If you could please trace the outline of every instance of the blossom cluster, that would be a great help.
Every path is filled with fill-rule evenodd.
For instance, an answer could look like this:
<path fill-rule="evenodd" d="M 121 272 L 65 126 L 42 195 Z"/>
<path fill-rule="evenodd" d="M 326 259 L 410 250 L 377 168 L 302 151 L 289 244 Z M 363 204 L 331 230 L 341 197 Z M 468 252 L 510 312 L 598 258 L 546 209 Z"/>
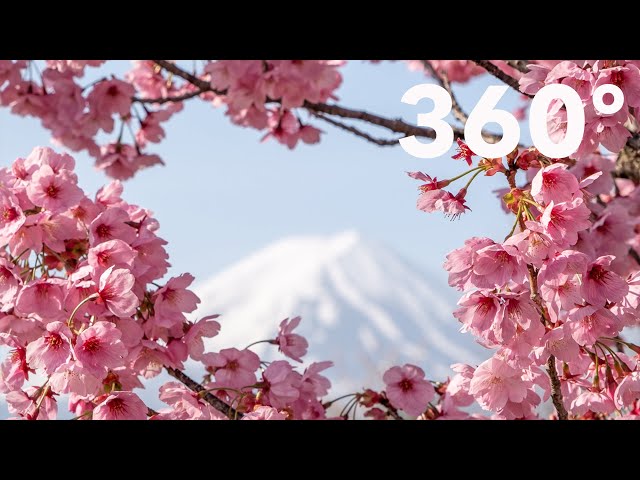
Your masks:
<path fill-rule="evenodd" d="M 497 418 L 513 419 L 537 418 L 539 406 L 549 398 L 552 388 L 550 377 L 558 379 L 563 400 L 561 405 L 573 418 L 597 418 L 613 415 L 629 418 L 639 415 L 640 379 L 638 375 L 639 347 L 623 339 L 623 329 L 640 325 L 640 266 L 634 253 L 640 241 L 640 190 L 629 180 L 613 178 L 614 158 L 596 152 L 577 159 L 548 159 L 533 149 L 514 150 L 506 159 L 481 159 L 475 167 L 452 179 L 438 180 L 420 172 L 409 172 L 410 177 L 426 182 L 421 186 L 418 208 L 427 212 L 438 211 L 457 217 L 466 210 L 464 195 L 471 181 L 455 195 L 444 189 L 466 174 L 504 174 L 511 188 L 501 191 L 505 210 L 515 215 L 513 228 L 501 243 L 485 237 L 473 237 L 448 255 L 444 265 L 449 275 L 449 284 L 464 293 L 454 314 L 464 332 L 472 333 L 481 345 L 493 350 L 493 356 L 479 366 L 455 365 L 456 375 L 442 386 L 438 403 L 420 413 L 435 418 L 454 418 L 467 417 L 459 409 L 474 401 Z M 464 158 L 471 166 L 474 155 L 463 142 L 459 142 L 459 153 L 453 158 Z M 526 177 L 524 186 L 516 187 L 516 173 L 524 170 Z M 432 400 L 423 393 L 422 403 Z"/>
<path fill-rule="evenodd" d="M 27 156 L 0 170 L 0 237 L 4 246 L 0 254 L 0 344 L 8 354 L 0 366 L 0 389 L 14 418 L 51 419 L 57 416 L 59 398 L 66 398 L 73 417 L 85 419 L 222 419 L 228 417 L 182 383 L 169 381 L 160 388 L 160 399 L 169 406 L 159 411 L 150 410 L 137 393 L 148 379 L 158 376 L 165 369 L 184 370 L 187 359 L 208 372 L 203 390 L 231 406 L 234 416 L 246 419 L 324 418 L 326 414 L 320 399 L 326 395 L 331 383 L 322 374 L 332 362 L 311 363 L 300 373 L 287 359 L 266 362 L 249 349 L 227 348 L 209 352 L 204 340 L 218 335 L 220 327 L 216 314 L 191 321 L 186 317 L 195 311 L 200 300 L 189 288 L 194 279 L 188 272 L 162 281 L 170 266 L 164 240 L 157 235 L 159 224 L 151 211 L 122 200 L 123 185 L 117 180 L 99 190 L 92 200 L 79 188 L 73 158 L 46 148 L 36 148 Z M 293 332 L 300 322 L 300 317 L 282 320 L 277 337 L 266 340 L 291 360 L 300 363 L 308 348 L 307 340 Z"/>
<path fill-rule="evenodd" d="M 103 66 L 104 60 L 49 60 L 45 62 L 1 60 L 0 65 L 0 104 L 19 116 L 31 116 L 40 119 L 42 126 L 51 132 L 54 143 L 76 151 L 87 151 L 95 160 L 96 167 L 115 179 L 123 180 L 133 177 L 140 169 L 164 163 L 159 156 L 148 152 L 149 145 L 161 142 L 165 135 L 163 124 L 184 108 L 182 99 L 198 96 L 198 88 L 187 82 L 178 82 L 151 61 L 134 61 L 132 69 L 122 78 L 111 75 L 83 85 L 85 69 Z M 240 61 L 224 60 L 204 63 L 196 79 L 208 83 L 212 89 L 199 96 L 215 106 L 227 105 L 227 114 L 233 123 L 265 131 L 264 139 L 273 138 L 292 149 L 300 141 L 310 144 L 318 143 L 321 131 L 301 120 L 296 110 L 306 102 L 323 102 L 332 97 L 343 79 L 337 69 L 345 62 L 337 61 L 256 60 Z M 99 138 L 101 134 L 113 134 L 112 140 L 105 143 Z"/>
<path fill-rule="evenodd" d="M 581 62 L 565 61 L 529 66 L 529 72 L 520 78 L 520 90 L 524 93 L 533 95 L 546 85 L 555 84 L 567 85 L 575 90 L 581 98 L 585 112 L 585 134 L 574 158 L 585 158 L 602 146 L 612 152 L 619 152 L 624 146 L 631 133 L 625 126 L 627 122 L 636 120 L 636 111 L 640 104 L 640 61 L 624 61 L 590 60 Z M 604 114 L 595 108 L 592 97 L 594 90 L 604 84 L 610 84 L 619 87 L 624 95 L 623 107 L 614 114 Z M 547 125 L 550 137 L 554 141 L 559 141 L 565 136 L 567 125 L 567 114 L 560 101 L 556 100 L 551 104 Z"/>
<path fill-rule="evenodd" d="M 440 180 L 420 171 L 407 173 L 420 182 L 417 208 L 425 212 L 441 212 L 454 220 L 468 212 L 467 191 L 484 176 L 504 176 L 507 187 L 499 191 L 503 211 L 512 216 L 513 226 L 502 241 L 474 236 L 448 255 L 444 264 L 451 286 L 463 292 L 453 318 L 492 355 L 478 366 L 455 364 L 450 380 L 431 380 L 419 365 L 391 366 L 383 375 L 384 389 L 366 389 L 326 401 L 331 383 L 323 373 L 333 364 L 328 360 L 298 368 L 310 344 L 296 332 L 301 317 L 282 320 L 277 336 L 241 348 L 233 346 L 209 352 L 207 344 L 221 329 L 217 314 L 192 320 L 200 299 L 189 289 L 194 279 L 188 272 L 165 280 L 170 264 L 152 212 L 122 199 L 122 180 L 162 160 L 144 149 L 165 137 L 162 124 L 183 108 L 182 101 L 195 96 L 225 109 L 232 122 L 263 131 L 286 146 L 318 142 L 320 131 L 299 119 L 303 105 L 332 99 L 341 81 L 339 61 L 206 61 L 193 76 L 196 81 L 180 82 L 152 61 L 137 61 L 124 79 L 104 78 L 83 87 L 79 83 L 87 67 L 99 67 L 103 61 L 49 60 L 41 70 L 35 62 L 0 61 L 0 103 L 18 114 L 38 117 L 58 144 L 94 155 L 98 167 L 115 179 L 89 199 L 78 185 L 73 157 L 42 147 L 0 171 L 0 343 L 9 354 L 0 365 L 0 389 L 14 418 L 55 419 L 62 397 L 76 419 L 311 419 L 363 417 L 377 419 L 444 419 L 487 418 L 466 408 L 475 403 L 495 419 L 540 419 L 543 403 L 552 402 L 557 418 L 639 418 L 640 412 L 639 346 L 625 339 L 627 330 L 640 324 L 640 189 L 634 181 L 615 176 L 615 154 L 625 147 L 640 104 L 640 71 L 633 61 L 536 61 L 524 75 L 505 62 L 494 61 L 495 66 L 520 81 L 521 92 L 531 95 L 547 84 L 562 83 L 576 89 L 586 110 L 584 142 L 570 158 L 547 158 L 533 148 L 517 148 L 504 158 L 479 158 L 460 138 L 454 159 L 464 161 L 470 169 L 454 177 Z M 624 92 L 625 104 L 619 112 L 605 116 L 594 108 L 591 94 L 602 84 L 615 84 Z M 432 69 L 453 82 L 465 82 L 485 71 L 471 61 L 430 61 Z M 161 386 L 160 399 L 168 406 L 158 411 L 148 408 L 139 393 L 146 381 L 165 371 L 177 379 Z M 566 128 L 566 112 L 558 101 L 549 109 L 549 132 L 560 141 Z M 285 358 L 265 362 L 250 348 L 260 342 L 275 346 Z M 199 366 L 205 377 L 198 385 L 184 379 L 186 364 Z M 99 146 L 97 135 L 118 131 L 117 141 Z M 425 69 L 424 61 L 411 61 L 409 67 Z M 464 185 L 452 190 L 452 185 L 464 178 Z"/>

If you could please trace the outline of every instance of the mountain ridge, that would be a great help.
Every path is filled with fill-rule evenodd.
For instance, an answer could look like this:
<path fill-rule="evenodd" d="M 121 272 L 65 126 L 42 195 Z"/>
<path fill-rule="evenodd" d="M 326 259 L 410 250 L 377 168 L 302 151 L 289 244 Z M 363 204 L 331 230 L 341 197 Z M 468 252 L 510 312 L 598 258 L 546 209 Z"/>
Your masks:
<path fill-rule="evenodd" d="M 352 230 L 333 235 L 300 235 L 281 239 L 251 254 L 196 286 L 195 290 L 202 302 L 197 312 L 200 316 L 220 312 L 221 334 L 208 342 L 207 347 L 215 350 L 231 346 L 241 348 L 255 341 L 275 337 L 281 319 L 298 315 L 303 316 L 299 332 L 309 340 L 310 348 L 305 361 L 334 360 L 335 366 L 327 372 L 335 385 L 335 393 L 370 386 L 380 386 L 382 372 L 394 364 L 409 362 L 422 366 L 429 378 L 442 379 L 450 374 L 449 365 L 456 362 L 478 363 L 488 356 L 488 351 L 475 343 L 472 337 L 459 332 L 459 322 L 451 315 L 456 303 L 453 293 L 442 293 L 450 287 L 432 279 L 392 250 Z M 262 344 L 255 347 L 256 352 L 272 360 L 274 347 Z"/>

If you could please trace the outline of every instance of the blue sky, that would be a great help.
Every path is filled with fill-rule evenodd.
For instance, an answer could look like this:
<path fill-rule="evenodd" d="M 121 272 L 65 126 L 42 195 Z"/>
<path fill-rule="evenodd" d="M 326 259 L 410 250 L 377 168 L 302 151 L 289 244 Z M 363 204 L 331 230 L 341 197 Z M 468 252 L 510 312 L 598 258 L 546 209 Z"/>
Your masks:
<path fill-rule="evenodd" d="M 326 132 L 319 145 L 297 147 L 293 152 L 273 141 L 259 143 L 263 133 L 231 125 L 223 111 L 196 99 L 186 103 L 186 108 L 166 124 L 167 138 L 150 150 L 161 155 L 167 165 L 142 171 L 135 179 L 125 182 L 124 199 L 153 210 L 161 225 L 160 233 L 168 242 L 173 274 L 189 271 L 201 281 L 254 251 L 282 237 L 298 234 L 328 234 L 352 228 L 391 247 L 418 266 L 436 272 L 443 288 L 447 288 L 441 265 L 447 252 L 461 245 L 466 237 L 481 235 L 502 238 L 510 228 L 509 220 L 500 210 L 493 189 L 504 186 L 504 176 L 477 179 L 467 197 L 472 210 L 456 221 L 451 222 L 440 214 L 426 214 L 415 209 L 418 183 L 406 176 L 405 171 L 418 170 L 444 178 L 463 172 L 467 164 L 446 157 L 429 160 L 416 159 L 397 147 L 377 147 L 318 120 L 312 122 Z M 338 92 L 340 104 L 414 122 L 421 108 L 400 103 L 403 93 L 413 85 L 428 81 L 422 74 L 409 71 L 404 62 L 386 62 L 376 65 L 360 61 L 351 61 L 342 69 L 344 81 Z M 16 117 L 3 108 L 0 112 L 0 165 L 7 165 L 19 156 L 26 156 L 34 146 L 50 145 L 49 134 L 36 119 Z M 74 153 L 81 186 L 91 195 L 109 179 L 93 168 L 93 160 L 85 154 Z M 469 111 L 488 85 L 501 84 L 491 77 L 485 76 L 456 89 L 460 103 Z M 499 106 L 509 110 L 520 104 L 517 93 L 509 91 Z M 103 71 L 125 72 L 129 67 L 128 62 L 109 62 Z M 421 109 L 428 112 L 428 100 Z"/>

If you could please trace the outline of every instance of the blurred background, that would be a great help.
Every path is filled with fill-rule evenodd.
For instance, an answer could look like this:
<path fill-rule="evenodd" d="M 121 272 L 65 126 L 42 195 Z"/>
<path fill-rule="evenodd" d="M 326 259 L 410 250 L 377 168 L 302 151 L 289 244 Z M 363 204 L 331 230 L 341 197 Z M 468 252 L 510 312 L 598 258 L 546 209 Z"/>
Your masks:
<path fill-rule="evenodd" d="M 273 141 L 260 142 L 263 133 L 232 125 L 221 110 L 199 100 L 185 101 L 185 109 L 165 125 L 166 138 L 149 151 L 161 155 L 167 166 L 147 169 L 125 183 L 124 199 L 152 210 L 161 225 L 160 235 L 168 241 L 172 276 L 188 271 L 196 277 L 195 289 L 203 302 L 194 318 L 220 312 L 222 333 L 211 341 L 209 348 L 243 347 L 254 341 L 275 337 L 280 320 L 288 316 L 303 315 L 300 331 L 311 343 L 305 362 L 332 359 L 337 365 L 327 373 L 334 383 L 336 395 L 366 386 L 379 386 L 383 370 L 405 360 L 421 366 L 430 378 L 446 379 L 449 364 L 459 361 L 476 364 L 489 355 L 467 335 L 461 333 L 452 312 L 460 294 L 448 286 L 446 274 L 441 267 L 447 253 L 472 236 L 503 238 L 511 226 L 492 190 L 506 186 L 504 176 L 477 178 L 466 197 L 472 210 L 453 222 L 438 213 L 429 215 L 415 209 L 419 184 L 404 172 L 419 170 L 442 179 L 464 172 L 467 163 L 450 159 L 452 153 L 433 161 L 414 158 L 398 147 L 379 147 L 313 118 L 309 122 L 324 131 L 320 144 L 289 149 Z M 429 80 L 423 73 L 410 71 L 405 62 L 350 61 L 342 70 L 344 81 L 338 92 L 340 104 L 415 123 L 417 113 L 430 111 L 428 99 L 413 107 L 399 102 L 406 89 Z M 36 146 L 50 145 L 49 136 L 36 119 L 17 117 L 0 109 L 0 162 L 4 167 Z M 109 179 L 94 168 L 90 156 L 71 152 L 76 160 L 80 185 L 90 196 Z M 485 75 L 455 89 L 459 101 L 468 113 L 489 85 L 500 85 L 498 80 Z M 95 78 L 108 73 L 124 74 L 130 67 L 128 62 L 108 62 L 102 69 L 90 69 Z M 522 104 L 517 94 L 509 89 L 499 106 L 512 112 Z M 158 409 L 157 386 L 162 377 L 149 386 L 143 398 Z M 190 364 L 187 371 L 199 380 L 203 373 Z M 522 142 L 528 142 L 528 128 L 522 128 Z M 256 347 L 257 352 L 269 358 L 273 353 Z M 499 126 L 488 124 L 487 129 L 500 133 Z M 61 401 L 60 413 L 67 408 Z"/>

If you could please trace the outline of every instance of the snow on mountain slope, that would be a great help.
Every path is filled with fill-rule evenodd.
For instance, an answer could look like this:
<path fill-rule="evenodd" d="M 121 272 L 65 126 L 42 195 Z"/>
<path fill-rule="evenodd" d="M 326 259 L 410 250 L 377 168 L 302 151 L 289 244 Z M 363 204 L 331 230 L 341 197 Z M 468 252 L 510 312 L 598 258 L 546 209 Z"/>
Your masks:
<path fill-rule="evenodd" d="M 488 351 L 475 343 L 470 335 L 459 333 L 459 324 L 451 313 L 455 305 L 456 295 L 447 284 L 432 282 L 387 248 L 362 238 L 357 232 L 349 231 L 331 236 L 305 236 L 288 238 L 266 247 L 196 287 L 196 292 L 202 300 L 198 314 L 221 313 L 221 335 L 209 341 L 208 347 L 214 350 L 232 345 L 242 348 L 253 341 L 274 338 L 280 321 L 286 317 L 301 315 L 303 319 L 299 331 L 309 340 L 310 348 L 304 363 L 330 359 L 336 363 L 327 373 L 334 383 L 334 394 L 368 386 L 380 386 L 382 374 L 387 367 L 403 362 L 411 362 L 421 366 L 430 378 L 444 379 L 450 373 L 449 364 L 457 362 L 476 364 L 489 356 Z M 274 345 L 261 344 L 251 348 L 266 358 L 273 358 Z"/>

